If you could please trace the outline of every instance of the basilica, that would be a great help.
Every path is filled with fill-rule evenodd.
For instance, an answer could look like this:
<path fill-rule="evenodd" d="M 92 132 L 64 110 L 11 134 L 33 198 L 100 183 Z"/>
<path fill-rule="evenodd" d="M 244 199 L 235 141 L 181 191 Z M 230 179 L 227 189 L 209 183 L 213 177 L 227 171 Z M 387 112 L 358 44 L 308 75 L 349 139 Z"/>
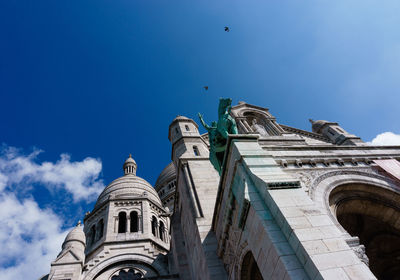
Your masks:
<path fill-rule="evenodd" d="M 241 102 L 234 106 L 227 103 L 218 123 L 208 125 L 200 118 L 208 133 L 200 135 L 197 122 L 184 116 L 178 116 L 170 123 L 168 137 L 171 143 L 171 162 L 161 172 L 154 187 L 136 175 L 137 164 L 130 155 L 123 164 L 121 176 L 110 183 L 99 196 L 94 207 L 66 237 L 59 254 L 42 280 L 127 280 L 136 279 L 215 280 L 232 279 L 243 280 L 276 279 L 280 280 L 299 279 L 400 279 L 400 146 L 373 146 L 347 131 L 334 121 L 310 120 L 310 131 L 301 130 L 278 122 L 268 109 Z M 224 134 L 220 126 L 228 124 L 232 127 Z"/>

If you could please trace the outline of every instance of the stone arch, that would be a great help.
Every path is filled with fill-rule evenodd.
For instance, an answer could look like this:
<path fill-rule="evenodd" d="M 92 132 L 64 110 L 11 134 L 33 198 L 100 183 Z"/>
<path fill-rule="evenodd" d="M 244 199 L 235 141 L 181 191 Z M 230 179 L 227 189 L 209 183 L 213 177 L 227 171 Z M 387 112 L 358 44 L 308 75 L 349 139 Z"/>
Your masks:
<path fill-rule="evenodd" d="M 359 257 L 363 261 L 368 264 L 372 272 L 376 275 L 378 279 L 398 279 L 395 277 L 400 277 L 400 269 L 396 260 L 400 258 L 400 186 L 392 180 L 372 173 L 352 172 L 347 171 L 341 174 L 336 172 L 330 172 L 329 176 L 324 175 L 316 186 L 314 196 L 315 202 L 324 206 L 328 214 L 331 216 L 332 220 L 342 232 L 348 243 Z"/>
<path fill-rule="evenodd" d="M 157 236 L 158 234 L 158 220 L 156 216 L 157 215 L 152 215 L 151 218 L 151 231 L 153 235 L 153 236 Z"/>
<path fill-rule="evenodd" d="M 337 186 L 331 191 L 329 198 L 329 204 L 332 212 L 344 230 L 353 237 L 357 238 L 361 245 L 355 248 L 356 252 L 363 261 L 369 265 L 371 270 L 378 279 L 399 279 L 400 275 L 400 268 L 398 264 L 400 257 L 400 195 L 392 191 L 388 190 L 372 185 L 350 183 Z"/>
<path fill-rule="evenodd" d="M 99 263 L 90 270 L 81 280 L 94 280 L 98 278 L 103 272 L 110 268 L 114 268 L 113 272 L 114 272 L 123 267 L 127 264 L 136 264 L 143 265 L 153 270 L 156 275 L 165 275 L 169 273 L 160 265 L 156 261 L 156 260 L 148 256 L 140 254 L 122 254 L 117 256 L 111 257 L 104 261 Z"/>
<path fill-rule="evenodd" d="M 313 201 L 320 206 L 320 209 L 325 209 L 326 214 L 330 216 L 335 225 L 345 233 L 347 232 L 341 227 L 334 214 L 331 211 L 329 203 L 329 197 L 331 192 L 338 186 L 346 184 L 355 184 L 374 185 L 375 187 L 379 187 L 385 190 L 389 190 L 394 192 L 400 194 L 400 184 L 398 184 L 389 178 L 368 172 L 356 171 L 351 171 L 332 171 L 323 174 L 314 179 L 310 189 L 310 194 Z"/>
<path fill-rule="evenodd" d="M 241 259 L 240 274 L 240 280 L 263 280 L 263 278 L 260 271 L 256 261 L 251 251 L 249 250 L 244 255 L 242 261 Z"/>
<path fill-rule="evenodd" d="M 137 211 L 134 210 L 130 212 L 130 228 L 129 232 L 138 232 L 139 230 L 140 222 L 139 215 Z"/>
<path fill-rule="evenodd" d="M 123 211 L 120 211 L 118 214 L 118 233 L 123 233 L 127 232 L 127 212 Z"/>

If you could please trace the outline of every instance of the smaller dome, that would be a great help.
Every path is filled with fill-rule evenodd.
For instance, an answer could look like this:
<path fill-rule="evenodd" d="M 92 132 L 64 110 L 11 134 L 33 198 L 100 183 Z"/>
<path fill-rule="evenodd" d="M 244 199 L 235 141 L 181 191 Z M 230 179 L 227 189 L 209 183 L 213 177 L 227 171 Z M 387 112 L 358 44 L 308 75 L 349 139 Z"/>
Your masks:
<path fill-rule="evenodd" d="M 184 116 L 179 115 L 172 121 L 181 120 L 192 120 Z"/>
<path fill-rule="evenodd" d="M 126 158 L 125 164 L 129 163 L 133 163 L 136 164 L 135 160 L 133 159 L 131 153 L 127 159 Z"/>
<path fill-rule="evenodd" d="M 83 244 L 84 246 L 86 243 L 86 238 L 81 225 L 81 224 L 80 220 L 78 223 L 67 235 L 62 246 L 63 250 L 65 246 L 65 245 L 70 242 L 79 242 Z"/>
<path fill-rule="evenodd" d="M 137 165 L 135 161 L 130 154 L 128 158 L 126 160 L 123 166 L 124 174 L 125 175 L 131 174 L 132 175 L 136 175 Z"/>
<path fill-rule="evenodd" d="M 160 174 L 156 181 L 155 186 L 155 187 L 158 192 L 160 189 L 164 184 L 169 182 L 176 178 L 176 174 L 175 167 L 173 161 L 166 166 Z"/>

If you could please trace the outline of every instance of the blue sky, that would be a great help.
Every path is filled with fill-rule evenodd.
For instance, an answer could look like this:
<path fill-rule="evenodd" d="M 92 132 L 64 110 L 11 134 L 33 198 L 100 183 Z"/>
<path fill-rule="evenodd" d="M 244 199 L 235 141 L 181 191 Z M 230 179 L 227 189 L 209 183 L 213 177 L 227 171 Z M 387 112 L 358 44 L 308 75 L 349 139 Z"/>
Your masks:
<path fill-rule="evenodd" d="M 398 115 L 400 100 L 400 3 L 396 1 L 256 1 L 142 1 L 130 0 L 102 1 L 21 1 L 0 1 L 0 191 L 0 211 L 17 219 L 29 209 L 30 219 L 20 223 L 0 223 L 0 243 L 16 244 L 0 256 L 0 272 L 8 279 L 14 278 L 29 262 L 17 245 L 31 246 L 33 256 L 40 260 L 35 266 L 35 274 L 45 273 L 60 247 L 66 231 L 92 207 L 98 192 L 112 180 L 122 175 L 122 163 L 131 152 L 138 165 L 138 174 L 153 184 L 161 171 L 170 161 L 170 144 L 168 140 L 168 125 L 178 114 L 196 119 L 197 112 L 202 112 L 208 122 L 217 118 L 218 97 L 232 97 L 234 105 L 241 100 L 260 106 L 268 107 L 280 123 L 309 130 L 308 118 L 337 121 L 347 130 L 368 141 L 385 132 L 391 132 L 388 137 L 398 141 L 400 130 Z M 41 255 L 37 253 L 32 244 L 42 246 Z M 231 32 L 224 32 L 224 26 L 230 26 Z M 204 85 L 210 86 L 208 91 L 201 90 Z M 52 228 L 48 234 L 44 228 Z"/>

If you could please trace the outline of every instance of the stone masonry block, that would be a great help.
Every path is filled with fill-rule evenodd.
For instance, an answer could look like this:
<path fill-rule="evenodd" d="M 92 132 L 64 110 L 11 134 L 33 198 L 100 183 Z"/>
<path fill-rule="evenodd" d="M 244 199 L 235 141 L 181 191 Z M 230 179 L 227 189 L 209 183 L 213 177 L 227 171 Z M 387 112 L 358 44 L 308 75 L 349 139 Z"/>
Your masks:
<path fill-rule="evenodd" d="M 308 254 L 312 255 L 317 254 L 330 252 L 328 248 L 322 240 L 313 240 L 311 241 L 306 241 L 302 243 L 302 244 L 307 252 Z"/>
<path fill-rule="evenodd" d="M 280 259 L 284 265 L 286 270 L 293 270 L 303 268 L 303 267 L 298 260 L 296 256 L 296 255 L 292 254 L 294 255 L 281 256 Z"/>
<path fill-rule="evenodd" d="M 359 265 L 354 265 L 345 267 L 343 268 L 346 273 L 349 277 L 350 279 L 359 280 L 369 280 L 376 279 L 376 278 L 368 268 L 365 264 L 357 264 Z"/>
<path fill-rule="evenodd" d="M 353 265 L 360 264 L 360 260 L 358 258 L 351 249 L 346 251 L 332 252 L 328 253 L 313 255 L 311 257 L 315 264 L 318 268 L 320 270 L 324 270 L 332 268 L 348 266 Z"/>
<path fill-rule="evenodd" d="M 285 275 L 284 280 L 309 280 L 309 278 L 307 274 L 304 269 L 300 268 L 302 269 L 298 269 L 287 271 Z"/>
<path fill-rule="evenodd" d="M 350 248 L 346 242 L 342 239 L 338 238 L 334 238 L 330 239 L 324 239 L 323 241 L 329 251 L 334 251 L 349 250 Z"/>
<path fill-rule="evenodd" d="M 327 215 L 317 215 L 313 216 L 308 216 L 307 218 L 312 225 L 316 227 L 321 226 L 333 225 L 333 223 L 329 216 Z"/>
<path fill-rule="evenodd" d="M 333 280 L 349 280 L 349 278 L 342 268 L 333 268 L 335 269 L 330 269 L 322 271 L 321 272 L 321 276 L 324 277 L 320 279 Z"/>

